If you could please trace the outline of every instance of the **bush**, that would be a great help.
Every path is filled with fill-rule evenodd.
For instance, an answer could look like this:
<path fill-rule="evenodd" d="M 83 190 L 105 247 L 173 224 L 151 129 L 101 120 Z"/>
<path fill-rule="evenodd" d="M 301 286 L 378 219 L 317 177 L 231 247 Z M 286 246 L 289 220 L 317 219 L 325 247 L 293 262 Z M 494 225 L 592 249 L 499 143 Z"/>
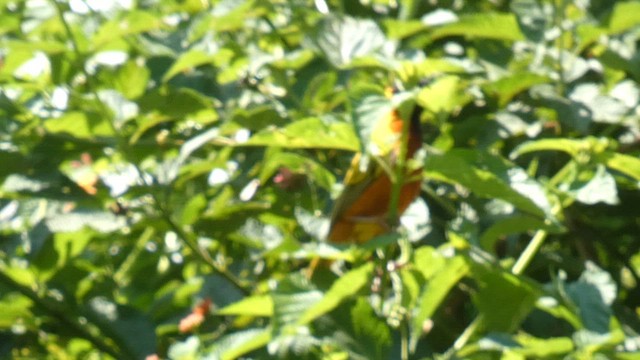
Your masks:
<path fill-rule="evenodd" d="M 169 358 L 173 359 L 292 358 L 353 359 L 410 358 L 521 359 L 529 358 L 632 359 L 639 357 L 640 192 L 639 56 L 640 2 L 592 0 L 434 1 L 345 1 L 167 0 L 161 1 L 19 0 L 0 2 L 0 353 L 2 358 Z M 370 131 L 390 104 L 381 96 L 386 86 L 396 86 L 423 108 L 423 178 L 421 195 L 407 211 L 398 230 L 362 245 L 342 246 L 325 243 L 322 232 L 353 152 L 370 149 Z"/>

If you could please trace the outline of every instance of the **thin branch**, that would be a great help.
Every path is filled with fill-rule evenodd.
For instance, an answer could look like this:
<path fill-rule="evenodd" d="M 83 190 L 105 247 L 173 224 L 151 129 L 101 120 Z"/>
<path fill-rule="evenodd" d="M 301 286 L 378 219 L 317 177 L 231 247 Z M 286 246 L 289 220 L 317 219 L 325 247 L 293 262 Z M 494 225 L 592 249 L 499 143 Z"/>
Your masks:
<path fill-rule="evenodd" d="M 548 234 L 546 230 L 538 230 L 533 237 L 512 268 L 511 272 L 516 275 L 521 275 L 528 266 L 541 247 L 545 240 Z"/>
<path fill-rule="evenodd" d="M 156 205 L 159 209 L 163 219 L 170 227 L 183 241 L 192 252 L 197 256 L 215 272 L 224 278 L 245 295 L 249 295 L 250 291 L 244 287 L 239 279 L 225 268 L 216 263 L 210 256 L 206 250 L 199 246 L 196 239 L 191 236 L 179 225 L 173 220 L 168 210 L 157 198 L 156 194 L 151 194 Z"/>

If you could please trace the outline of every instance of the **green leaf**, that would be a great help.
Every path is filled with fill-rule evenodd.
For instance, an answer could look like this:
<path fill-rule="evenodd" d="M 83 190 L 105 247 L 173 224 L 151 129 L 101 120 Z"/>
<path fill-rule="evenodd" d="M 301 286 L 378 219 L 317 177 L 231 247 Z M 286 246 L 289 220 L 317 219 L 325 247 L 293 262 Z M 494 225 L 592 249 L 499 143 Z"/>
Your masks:
<path fill-rule="evenodd" d="M 80 232 L 64 233 L 56 233 L 54 236 L 54 247 L 59 257 L 58 260 L 58 266 L 62 267 L 68 261 L 81 254 L 82 252 L 92 239 L 93 235 L 91 231 L 78 231 Z"/>
<path fill-rule="evenodd" d="M 273 316 L 274 306 L 272 297 L 267 295 L 258 295 L 254 296 L 248 297 L 229 305 L 221 309 L 216 311 L 216 315 L 233 316 L 245 316 L 268 317 Z"/>
<path fill-rule="evenodd" d="M 583 141 L 572 139 L 543 139 L 526 142 L 518 146 L 510 155 L 511 158 L 516 158 L 522 155 L 530 152 L 545 151 L 563 151 L 573 156 L 577 156 L 582 151 L 587 149 Z"/>
<path fill-rule="evenodd" d="M 21 21 L 17 16 L 12 16 L 12 14 L 8 14 L 4 13 L 5 14 L 0 14 L 0 35 L 4 35 L 13 31 L 19 28 Z"/>
<path fill-rule="evenodd" d="M 266 129 L 257 133 L 246 142 L 240 145 L 247 146 L 272 146 L 286 148 L 304 148 L 335 149 L 357 151 L 359 142 L 356 137 L 351 126 L 347 123 L 337 122 L 327 123 L 318 118 L 308 118 L 291 123 L 283 128 L 273 129 Z"/>
<path fill-rule="evenodd" d="M 556 227 L 552 227 L 543 220 L 526 215 L 514 215 L 504 219 L 499 220 L 491 225 L 482 235 L 479 242 L 484 250 L 493 251 L 497 242 L 501 237 L 513 234 L 522 233 L 529 231 L 543 229 L 547 231 L 552 231 L 557 230 Z"/>
<path fill-rule="evenodd" d="M 411 350 L 415 348 L 422 332 L 424 323 L 433 316 L 435 312 L 442 303 L 449 292 L 469 271 L 469 267 L 464 258 L 458 256 L 447 260 L 445 264 L 431 277 L 423 291 L 418 301 L 419 305 L 416 316 L 411 320 L 411 333 L 410 342 Z"/>
<path fill-rule="evenodd" d="M 367 86 L 360 86 L 352 90 L 349 95 L 354 108 L 353 119 L 354 125 L 358 134 L 362 148 L 360 149 L 363 153 L 374 146 L 378 149 L 380 154 L 387 154 L 389 145 L 395 141 L 395 137 L 385 128 L 380 128 L 380 125 L 385 123 L 380 120 L 389 115 L 392 109 L 392 103 L 383 93 L 384 89 L 380 86 L 371 85 Z M 388 142 L 385 136 L 390 136 Z"/>
<path fill-rule="evenodd" d="M 148 82 L 150 77 L 150 72 L 149 67 L 141 66 L 134 61 L 127 61 L 125 64 L 118 68 L 116 75 L 112 81 L 114 88 L 128 99 L 136 99 L 143 95 L 147 89 Z"/>
<path fill-rule="evenodd" d="M 306 310 L 298 321 L 298 325 L 306 324 L 323 315 L 331 311 L 348 298 L 352 297 L 362 289 L 370 281 L 374 267 L 374 263 L 368 263 L 350 271 L 343 275 L 337 280 L 334 283 L 321 300 L 310 308 Z"/>
<path fill-rule="evenodd" d="M 280 169 L 285 168 L 290 171 L 295 175 L 302 176 L 308 176 L 317 184 L 321 187 L 329 191 L 336 181 L 335 177 L 329 170 L 319 163 L 311 159 L 295 153 L 285 152 L 279 152 L 272 153 L 268 153 L 269 155 L 264 157 L 266 158 L 259 176 L 261 183 L 265 183 Z"/>
<path fill-rule="evenodd" d="M 150 354 L 155 353 L 156 341 L 155 327 L 149 318 L 130 306 L 126 306 L 115 303 L 104 297 L 94 297 L 89 301 L 88 306 L 90 320 L 100 325 L 100 329 L 109 337 L 118 344 L 123 352 L 130 356 L 138 358 L 143 358 Z"/>
<path fill-rule="evenodd" d="M 164 75 L 162 79 L 163 82 L 166 82 L 178 74 L 189 70 L 199 66 L 213 62 L 214 57 L 200 50 L 191 50 L 180 55 L 180 56 L 167 71 Z"/>
<path fill-rule="evenodd" d="M 105 137 L 114 135 L 112 127 L 108 124 L 107 119 L 81 112 L 69 112 L 58 118 L 49 119 L 44 122 L 44 128 L 51 133 L 64 133 L 80 139 L 94 139 L 97 137 Z"/>
<path fill-rule="evenodd" d="M 198 351 L 200 346 L 200 342 L 197 336 L 191 336 L 183 341 L 172 344 L 168 351 L 169 358 L 177 360 L 195 360 L 198 356 Z"/>
<path fill-rule="evenodd" d="M 592 155 L 599 163 L 603 163 L 608 167 L 640 181 L 640 158 L 605 150 L 607 146 L 607 140 L 590 137 L 582 139 L 544 139 L 526 142 L 517 147 L 511 154 L 510 157 L 515 158 L 527 153 L 541 151 L 561 151 L 567 153 L 575 158 L 579 158 L 585 155 Z"/>
<path fill-rule="evenodd" d="M 609 24 L 608 28 L 610 34 L 618 34 L 637 26 L 640 25 L 640 2 L 636 1 L 628 1 L 626 2 L 617 2 L 614 7 L 613 11 L 609 20 Z"/>
<path fill-rule="evenodd" d="M 469 38 L 481 38 L 512 41 L 524 40 L 524 36 L 520 30 L 516 18 L 513 14 L 495 13 L 482 13 L 478 14 L 467 15 L 460 17 L 459 21 L 435 28 L 431 34 L 431 39 L 436 40 L 444 37 L 455 36 L 463 36 Z"/>
<path fill-rule="evenodd" d="M 220 358 L 224 360 L 229 360 L 236 359 L 254 350 L 258 349 L 267 345 L 272 337 L 270 330 L 250 329 L 228 335 L 218 341 L 217 351 L 211 354 L 222 353 Z M 225 351 L 219 351 L 223 349 Z"/>
<path fill-rule="evenodd" d="M 509 202 L 525 213 L 541 218 L 545 218 L 545 212 L 529 198 L 521 194 L 491 172 L 474 167 L 459 157 L 451 154 L 431 154 L 427 156 L 425 163 L 425 177 L 438 181 L 462 185 L 466 187 L 477 195 L 486 198 L 497 198 Z"/>
<path fill-rule="evenodd" d="M 605 163 L 609 168 L 617 171 L 631 177 L 637 181 L 640 181 L 640 158 L 632 156 L 613 152 L 605 152 L 602 156 Z"/>
<path fill-rule="evenodd" d="M 32 315 L 30 309 L 33 305 L 32 301 L 28 298 L 15 293 L 7 293 L 0 300 L 0 306 L 3 310 L 0 314 L 0 329 L 8 330 L 20 322 L 31 317 Z"/>
<path fill-rule="evenodd" d="M 418 20 L 407 21 L 388 18 L 383 23 L 387 34 L 390 39 L 403 39 L 407 37 L 411 36 L 422 31 L 426 28 L 425 24 L 422 21 Z"/>
<path fill-rule="evenodd" d="M 617 286 L 610 274 L 600 268 L 591 262 L 587 262 L 585 270 L 578 281 L 567 285 L 567 293 L 579 309 L 579 314 L 586 329 L 601 334 L 607 334 L 610 330 L 610 324 L 612 312 L 610 307 L 616 298 L 617 292 Z"/>
<path fill-rule="evenodd" d="M 207 206 L 207 199 L 202 193 L 190 199 L 184 208 L 182 213 L 181 222 L 184 225 L 191 225 L 197 222 L 202 212 Z"/>
<path fill-rule="evenodd" d="M 460 108 L 473 99 L 468 92 L 463 91 L 462 81 L 460 77 L 452 75 L 439 77 L 439 78 L 421 90 L 417 97 L 417 102 L 426 109 L 436 114 L 445 113 L 451 113 L 455 110 Z"/>
<path fill-rule="evenodd" d="M 598 165 L 596 172 L 588 182 L 574 192 L 576 199 L 577 200 L 585 204 L 595 204 L 601 202 L 611 205 L 619 204 L 620 200 L 619 199 L 615 180 L 612 175 L 608 173 L 603 165 Z"/>
<path fill-rule="evenodd" d="M 374 21 L 366 19 L 357 19 L 349 17 L 342 17 L 328 16 L 323 19 L 320 24 L 315 27 L 316 30 L 310 38 L 310 43 L 319 51 L 324 55 L 331 64 L 338 68 L 345 67 L 351 64 L 354 60 L 381 52 L 386 42 L 385 35 Z"/>
<path fill-rule="evenodd" d="M 383 358 L 383 354 L 387 352 L 392 342 L 391 332 L 385 321 L 377 317 L 367 299 L 363 298 L 358 298 L 355 305 L 351 309 L 351 320 L 355 338 L 362 344 L 366 344 L 373 348 L 369 351 L 376 358 Z"/>
<path fill-rule="evenodd" d="M 482 317 L 482 323 L 488 331 L 511 332 L 518 328 L 526 316 L 530 313 L 542 291 L 527 281 L 512 274 L 501 270 L 488 268 L 477 264 L 473 269 L 472 276 L 479 284 L 479 290 L 475 295 L 473 299 Z"/>
<path fill-rule="evenodd" d="M 562 337 L 546 338 L 542 339 L 534 337 L 524 333 L 516 334 L 514 338 L 519 344 L 521 347 L 514 349 L 516 352 L 530 358 L 547 358 L 556 355 L 562 355 L 568 353 L 574 349 L 573 341 L 567 337 Z"/>
<path fill-rule="evenodd" d="M 92 41 L 93 49 L 98 49 L 110 42 L 132 35 L 160 29 L 166 26 L 158 15 L 151 14 L 149 11 L 134 11 L 124 12 L 122 18 L 112 20 L 103 24 L 98 30 Z"/>
<path fill-rule="evenodd" d="M 521 72 L 519 73 L 513 73 L 498 80 L 485 85 L 485 89 L 494 94 L 493 95 L 498 97 L 498 103 L 500 107 L 506 106 L 514 97 L 535 85 L 552 82 L 550 78 L 529 72 Z"/>
<path fill-rule="evenodd" d="M 412 265 L 415 266 L 418 271 L 420 271 L 423 277 L 428 280 L 430 279 L 441 270 L 441 268 L 447 264 L 447 260 L 441 253 L 431 246 L 422 246 L 414 250 Z"/>

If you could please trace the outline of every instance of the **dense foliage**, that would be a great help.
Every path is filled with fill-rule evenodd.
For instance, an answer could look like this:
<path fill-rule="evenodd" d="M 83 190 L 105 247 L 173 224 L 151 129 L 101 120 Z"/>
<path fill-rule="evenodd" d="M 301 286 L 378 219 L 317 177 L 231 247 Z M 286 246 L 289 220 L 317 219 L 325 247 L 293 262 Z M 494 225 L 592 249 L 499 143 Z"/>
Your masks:
<path fill-rule="evenodd" d="M 219 358 L 347 359 L 426 358 L 502 359 L 640 359 L 640 158 L 640 1 L 572 0 L 312 0 L 116 0 L 1 0 L 0 17 L 0 358 L 95 358 L 140 359 L 153 354 L 170 359 Z M 370 130 L 385 109 L 384 88 L 393 84 L 423 107 L 424 175 L 421 198 L 410 207 L 397 231 L 360 246 L 332 246 L 322 239 L 332 203 L 354 151 L 368 148 Z"/>

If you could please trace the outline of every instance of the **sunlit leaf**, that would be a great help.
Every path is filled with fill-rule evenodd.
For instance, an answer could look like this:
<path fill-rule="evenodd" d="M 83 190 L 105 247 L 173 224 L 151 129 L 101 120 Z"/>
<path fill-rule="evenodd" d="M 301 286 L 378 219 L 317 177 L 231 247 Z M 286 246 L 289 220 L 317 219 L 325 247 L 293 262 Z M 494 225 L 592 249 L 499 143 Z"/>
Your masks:
<path fill-rule="evenodd" d="M 531 283 L 512 274 L 497 270 L 489 269 L 478 266 L 473 269 L 473 277 L 479 284 L 479 292 L 474 296 L 474 300 L 482 316 L 482 323 L 489 331 L 510 332 L 519 326 L 520 323 L 532 310 L 538 297 L 541 293 L 540 289 L 535 287 Z"/>
<path fill-rule="evenodd" d="M 213 62 L 213 56 L 202 51 L 198 50 L 192 50 L 182 54 L 174 63 L 169 70 L 165 74 L 162 79 L 165 82 L 169 80 L 175 76 L 179 73 L 192 69 L 198 66 Z"/>
<path fill-rule="evenodd" d="M 355 60 L 362 57 L 380 52 L 386 44 L 386 40 L 384 35 L 375 22 L 369 20 L 346 17 L 327 17 L 321 23 L 309 41 L 336 67 L 342 67 L 348 65 Z"/>
<path fill-rule="evenodd" d="M 242 145 L 249 146 L 276 146 L 284 148 L 327 148 L 357 151 L 359 142 L 356 137 L 351 126 L 346 123 L 332 123 L 328 124 L 317 118 L 309 118 L 297 121 L 283 128 L 271 129 L 266 129 L 257 133 Z"/>
<path fill-rule="evenodd" d="M 609 32 L 613 34 L 617 34 L 636 26 L 640 24 L 640 2 L 636 1 L 630 1 L 626 2 L 620 2 L 615 4 L 614 8 L 609 20 Z"/>
<path fill-rule="evenodd" d="M 308 323 L 332 310 L 346 299 L 354 295 L 358 292 L 366 285 L 370 278 L 373 270 L 373 263 L 368 263 L 347 273 L 342 276 L 334 283 L 321 300 L 310 308 L 306 310 L 297 323 L 304 324 Z"/>
<path fill-rule="evenodd" d="M 520 30 L 517 20 L 513 14 L 489 13 L 468 15 L 460 17 L 459 21 L 451 23 L 435 28 L 430 36 L 434 39 L 450 36 L 463 36 L 469 38 L 483 38 L 512 41 L 523 40 L 524 37 Z"/>
<path fill-rule="evenodd" d="M 113 129 L 108 123 L 106 119 L 80 112 L 70 112 L 58 118 L 46 120 L 44 124 L 45 129 L 52 133 L 63 133 L 82 139 L 93 139 L 97 137 L 114 135 Z"/>
<path fill-rule="evenodd" d="M 544 211 L 531 200 L 512 188 L 492 173 L 472 166 L 457 156 L 451 155 L 440 155 L 432 154 L 427 157 L 425 164 L 425 175 L 430 179 L 452 183 L 458 183 L 468 188 L 479 196 L 490 198 L 498 198 L 511 203 L 518 208 L 526 213 L 536 216 L 544 218 Z"/>
<path fill-rule="evenodd" d="M 221 315 L 234 315 L 257 316 L 262 316 L 267 317 L 273 315 L 273 301 L 270 296 L 262 295 L 257 296 L 248 297 L 236 303 L 227 306 L 217 311 L 216 314 Z"/>

